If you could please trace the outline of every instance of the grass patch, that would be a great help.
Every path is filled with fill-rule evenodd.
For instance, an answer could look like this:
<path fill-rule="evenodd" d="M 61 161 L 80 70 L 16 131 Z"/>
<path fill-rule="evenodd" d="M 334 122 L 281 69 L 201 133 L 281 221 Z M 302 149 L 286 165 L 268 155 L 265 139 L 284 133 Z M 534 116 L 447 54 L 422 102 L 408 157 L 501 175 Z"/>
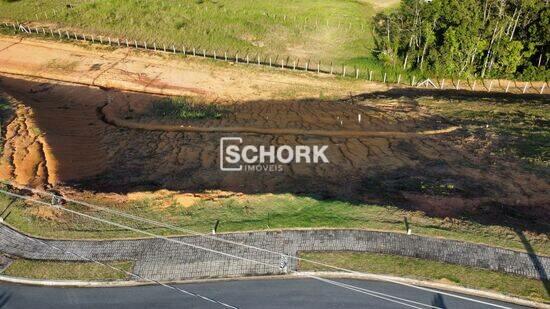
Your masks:
<path fill-rule="evenodd" d="M 173 97 L 169 98 L 163 98 L 152 103 L 150 109 L 150 113 L 156 118 L 175 120 L 184 120 L 207 119 L 217 119 L 221 118 L 225 110 L 216 104 L 210 103 L 201 103 L 193 101 L 193 99 L 186 97 Z"/>
<path fill-rule="evenodd" d="M 541 281 L 504 273 L 457 265 L 415 258 L 373 253 L 339 252 L 326 253 L 316 252 L 305 252 L 300 254 L 300 257 L 324 263 L 357 271 L 378 274 L 392 275 L 424 280 L 438 281 L 476 289 L 488 290 L 541 302 L 550 302 L 550 297 L 545 288 L 545 283 Z M 299 271 L 332 271 L 325 267 L 305 262 L 300 262 Z"/>
<path fill-rule="evenodd" d="M 418 235 L 441 237 L 510 248 L 523 251 L 524 247 L 521 240 L 512 228 L 495 225 L 485 225 L 466 220 L 432 218 L 417 212 L 406 211 L 395 207 L 363 204 L 353 204 L 339 201 L 323 200 L 286 194 L 275 195 L 267 194 L 242 197 L 233 197 L 207 201 L 202 200 L 189 207 L 182 207 L 169 196 L 162 197 L 146 198 L 137 201 L 116 203 L 91 197 L 83 199 L 96 204 L 114 208 L 128 213 L 204 233 L 209 233 L 216 220 L 221 220 L 217 232 L 224 232 L 292 228 L 359 228 L 405 232 L 404 217 L 407 217 L 413 232 Z M 144 237 L 145 235 L 118 228 L 64 212 L 52 212 L 48 206 L 27 205 L 18 200 L 12 207 L 6 222 L 32 235 L 54 238 L 105 238 Z M 124 219 L 76 205 L 67 204 L 66 207 L 161 235 L 185 234 L 184 233 Z M 536 253 L 550 255 L 550 245 L 546 236 L 525 232 L 525 236 Z M 10 199 L 0 194 L 0 209 L 3 209 Z"/>
<path fill-rule="evenodd" d="M 3 97 L 0 93 L 0 156 L 3 152 L 4 140 L 6 126 L 8 121 L 12 115 L 13 113 L 11 106 L 7 98 Z"/>
<path fill-rule="evenodd" d="M 369 24 L 372 16 L 383 8 L 372 5 L 365 1 L 343 0 L 296 0 L 264 1 L 246 0 L 212 1 L 208 0 L 193 1 L 160 0 L 147 2 L 131 0 L 73 1 L 69 7 L 66 2 L 57 0 L 43 0 L 39 2 L 29 1 L 0 2 L 0 19 L 31 21 L 56 25 L 98 35 L 127 38 L 140 41 L 156 42 L 158 46 L 176 44 L 199 50 L 238 53 L 242 56 L 246 54 L 253 56 L 260 55 L 284 58 L 288 56 L 294 59 L 341 63 L 347 60 L 362 57 L 370 57 L 374 45 Z"/>
<path fill-rule="evenodd" d="M 13 261 L 3 274 L 8 276 L 35 279 L 63 280 L 123 280 L 128 278 L 127 274 L 93 262 L 59 262 L 35 260 L 20 259 Z M 104 263 L 116 268 L 131 272 L 135 262 L 127 261 L 119 261 L 117 262 L 106 262 Z"/>
<path fill-rule="evenodd" d="M 474 101 L 462 100 L 438 100 L 426 99 L 419 102 L 453 121 L 461 124 L 473 134 L 488 132 L 497 135 L 499 140 L 498 154 L 505 156 L 514 156 L 522 159 L 533 167 L 550 168 L 550 143 L 550 108 L 547 102 L 534 100 L 527 102 L 514 103 L 500 102 L 489 100 Z"/>

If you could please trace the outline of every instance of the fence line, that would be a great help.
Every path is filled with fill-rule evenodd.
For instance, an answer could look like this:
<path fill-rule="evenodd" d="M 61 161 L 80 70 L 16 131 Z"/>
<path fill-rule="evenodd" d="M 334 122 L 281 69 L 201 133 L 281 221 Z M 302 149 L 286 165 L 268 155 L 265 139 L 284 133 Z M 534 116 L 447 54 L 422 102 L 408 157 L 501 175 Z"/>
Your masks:
<path fill-rule="evenodd" d="M 417 76 L 413 75 L 405 78 L 399 73 L 388 74 L 384 71 L 377 72 L 367 68 L 363 70 L 355 66 L 336 66 L 332 63 L 323 64 L 319 61 L 315 62 L 308 60 L 300 62 L 300 58 L 291 60 L 289 56 L 285 57 L 278 55 L 274 58 L 270 56 L 262 56 L 258 53 L 239 55 L 238 51 L 231 55 L 227 50 L 223 51 L 223 57 L 215 51 L 210 52 L 203 48 L 199 49 L 194 46 L 157 44 L 157 42 L 151 42 L 117 38 L 80 34 L 66 30 L 54 29 L 43 27 L 31 27 L 20 24 L 3 22 L 0 26 L 7 29 L 13 29 L 16 33 L 35 34 L 55 38 L 60 40 L 83 41 L 96 44 L 137 49 L 162 53 L 182 54 L 186 56 L 192 56 L 222 61 L 278 68 L 282 70 L 300 71 L 339 76 L 343 78 L 368 80 L 381 82 L 385 84 L 418 87 L 430 87 L 442 90 L 462 90 L 513 93 L 530 94 L 544 94 L 547 85 L 546 81 L 539 87 L 530 82 L 519 82 L 515 80 L 508 80 L 505 86 L 501 85 L 501 80 L 479 80 L 475 79 L 458 80 L 451 79 L 447 88 L 445 79 L 437 79 L 427 78 L 423 81 L 417 80 Z M 500 91 L 495 91 L 495 81 Z"/>
<path fill-rule="evenodd" d="M 302 17 L 293 15 L 292 16 L 281 13 L 277 14 L 264 11 L 232 10 L 228 10 L 227 8 L 223 8 L 224 15 L 228 13 L 237 16 L 241 13 L 246 14 L 249 12 L 254 12 L 268 19 L 284 24 L 293 22 L 300 28 L 299 24 L 301 24 L 301 28 L 306 29 L 318 29 L 323 26 L 330 27 L 336 27 L 339 29 L 351 31 L 352 28 L 360 28 L 364 30 L 369 28 L 369 23 L 365 23 L 362 18 L 356 17 L 350 17 L 334 19 L 320 19 L 318 15 L 314 17 L 310 16 Z M 39 22 L 42 15 L 47 21 L 50 16 L 57 16 L 58 14 L 63 12 L 68 13 L 74 12 L 73 5 L 69 8 L 62 6 L 58 10 L 54 9 L 40 13 L 34 13 L 35 20 Z M 189 6 L 186 6 L 187 9 L 193 9 Z M 32 16 L 30 12 L 27 17 Z M 208 7 L 205 6 L 206 12 Z M 199 11 L 200 9 L 195 10 Z"/>

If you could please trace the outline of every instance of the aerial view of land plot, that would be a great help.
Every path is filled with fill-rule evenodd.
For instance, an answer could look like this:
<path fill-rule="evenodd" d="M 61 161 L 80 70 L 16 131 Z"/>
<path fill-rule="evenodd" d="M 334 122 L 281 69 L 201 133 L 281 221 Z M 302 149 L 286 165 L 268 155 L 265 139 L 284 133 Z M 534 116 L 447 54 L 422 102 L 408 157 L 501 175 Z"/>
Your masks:
<path fill-rule="evenodd" d="M 543 308 L 550 308 L 550 99 L 549 86 L 550 6 L 546 1 L 476 0 L 303 0 L 291 1 L 209 0 L 3 1 L 0 5 L 0 302 L 10 308 L 181 308 Z"/>

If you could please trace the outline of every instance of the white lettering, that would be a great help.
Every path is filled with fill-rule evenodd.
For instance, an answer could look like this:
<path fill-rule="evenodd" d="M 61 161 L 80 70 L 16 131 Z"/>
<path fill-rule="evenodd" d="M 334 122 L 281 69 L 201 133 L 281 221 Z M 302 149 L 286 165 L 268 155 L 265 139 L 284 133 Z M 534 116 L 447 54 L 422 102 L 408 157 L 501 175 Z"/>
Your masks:
<path fill-rule="evenodd" d="M 322 163 L 329 163 L 329 161 L 325 154 L 323 153 L 328 149 L 328 145 L 323 145 L 319 150 L 319 146 L 317 145 L 316 144 L 313 148 L 313 162 L 315 163 L 319 163 L 319 159 L 320 159 L 324 162 Z"/>

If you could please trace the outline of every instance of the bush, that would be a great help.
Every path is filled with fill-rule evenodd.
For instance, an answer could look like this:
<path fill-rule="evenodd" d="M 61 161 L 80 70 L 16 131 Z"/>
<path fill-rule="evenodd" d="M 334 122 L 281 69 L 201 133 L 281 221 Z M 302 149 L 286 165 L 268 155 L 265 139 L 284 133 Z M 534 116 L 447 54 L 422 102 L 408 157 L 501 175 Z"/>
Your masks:
<path fill-rule="evenodd" d="M 166 98 L 153 102 L 151 108 L 152 114 L 157 117 L 177 120 L 200 119 L 220 119 L 225 111 L 217 105 L 210 103 L 204 103 L 194 102 L 191 98 L 185 97 L 174 97 L 172 98 Z"/>

